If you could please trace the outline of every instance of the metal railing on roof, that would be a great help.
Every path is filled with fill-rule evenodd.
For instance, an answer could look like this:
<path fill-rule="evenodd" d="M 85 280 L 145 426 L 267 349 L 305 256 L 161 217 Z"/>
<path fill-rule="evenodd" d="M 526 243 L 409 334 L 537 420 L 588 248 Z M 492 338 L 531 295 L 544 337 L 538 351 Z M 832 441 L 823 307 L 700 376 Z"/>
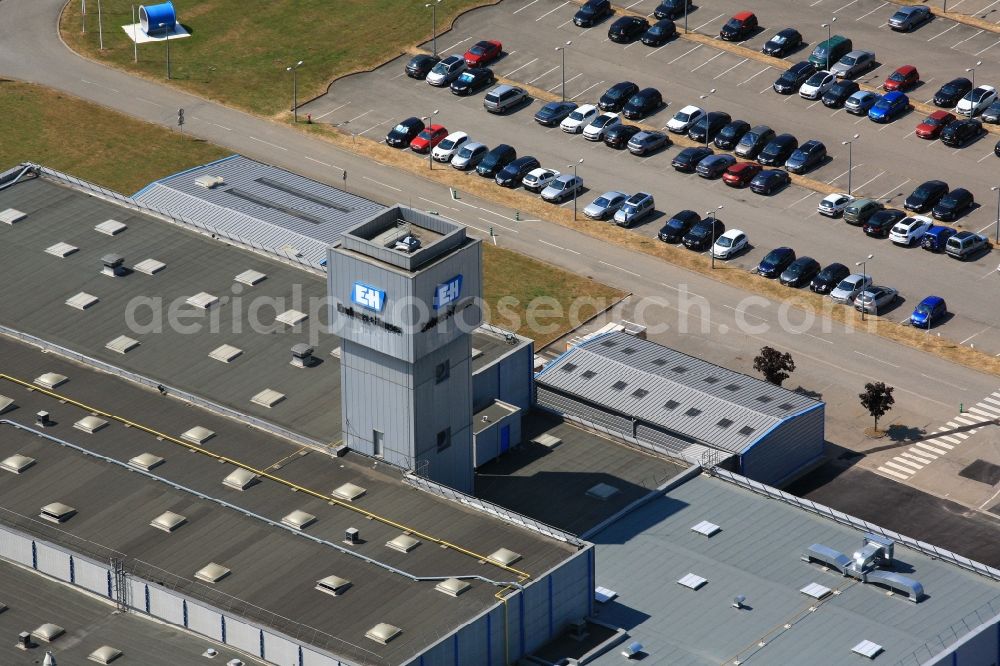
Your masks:
<path fill-rule="evenodd" d="M 930 663 L 952 663 L 950 659 L 931 661 L 936 658 L 947 657 L 947 652 L 961 640 L 984 625 L 989 624 L 997 624 L 1000 619 L 1000 599 L 993 599 L 954 623 L 908 655 L 897 661 L 895 666 L 919 666 Z"/>

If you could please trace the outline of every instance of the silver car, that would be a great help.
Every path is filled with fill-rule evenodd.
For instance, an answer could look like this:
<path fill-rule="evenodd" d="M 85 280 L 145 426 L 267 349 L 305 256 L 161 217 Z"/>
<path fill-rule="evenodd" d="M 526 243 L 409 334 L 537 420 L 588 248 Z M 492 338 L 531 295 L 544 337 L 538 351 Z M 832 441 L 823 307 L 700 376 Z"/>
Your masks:
<path fill-rule="evenodd" d="M 583 181 L 579 177 L 569 174 L 562 174 L 541 191 L 541 198 L 550 202 L 560 202 L 576 195 L 583 186 Z"/>
<path fill-rule="evenodd" d="M 612 216 L 624 203 L 628 199 L 628 194 L 618 191 L 610 191 L 604 193 L 583 209 L 584 215 L 590 219 L 603 220 Z"/>
<path fill-rule="evenodd" d="M 438 87 L 446 86 L 458 78 L 467 68 L 463 55 L 452 55 L 442 60 L 435 65 L 427 75 L 426 80 L 429 84 Z"/>
<path fill-rule="evenodd" d="M 872 68 L 875 64 L 875 52 L 860 50 L 853 50 L 841 58 L 838 62 L 831 66 L 830 71 L 838 78 L 852 78 Z"/>
<path fill-rule="evenodd" d="M 877 314 L 890 306 L 896 301 L 898 294 L 897 290 L 890 287 L 880 286 L 871 286 L 859 294 L 854 301 L 854 308 L 869 314 Z"/>
<path fill-rule="evenodd" d="M 451 164 L 455 169 L 462 170 L 469 170 L 475 168 L 478 164 L 489 151 L 488 147 L 482 143 L 474 142 L 467 142 L 461 147 L 456 155 L 451 159 Z"/>
<path fill-rule="evenodd" d="M 891 17 L 888 22 L 889 27 L 893 30 L 904 31 L 908 31 L 930 19 L 932 15 L 928 6 L 921 5 L 900 7 Z"/>
<path fill-rule="evenodd" d="M 858 294 L 872 285 L 872 280 L 870 276 L 858 274 L 852 274 L 845 278 L 830 292 L 830 296 L 833 301 L 846 304 L 853 302 L 855 298 Z"/>

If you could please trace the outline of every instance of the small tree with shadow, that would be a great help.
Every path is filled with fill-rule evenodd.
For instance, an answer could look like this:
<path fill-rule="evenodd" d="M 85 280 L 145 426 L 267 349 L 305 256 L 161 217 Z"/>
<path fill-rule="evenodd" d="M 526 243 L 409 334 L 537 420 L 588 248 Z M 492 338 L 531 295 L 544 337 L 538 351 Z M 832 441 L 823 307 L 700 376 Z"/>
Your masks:
<path fill-rule="evenodd" d="M 874 419 L 874 431 L 878 431 L 877 424 L 879 418 L 889 412 L 894 404 L 893 387 L 889 386 L 882 382 L 870 382 L 865 384 L 865 391 L 859 395 L 860 400 L 862 405 Z"/>
<path fill-rule="evenodd" d="M 781 352 L 768 346 L 763 346 L 759 354 L 754 360 L 754 369 L 762 374 L 767 382 L 780 386 L 790 375 L 795 369 L 795 364 L 790 354 Z"/>

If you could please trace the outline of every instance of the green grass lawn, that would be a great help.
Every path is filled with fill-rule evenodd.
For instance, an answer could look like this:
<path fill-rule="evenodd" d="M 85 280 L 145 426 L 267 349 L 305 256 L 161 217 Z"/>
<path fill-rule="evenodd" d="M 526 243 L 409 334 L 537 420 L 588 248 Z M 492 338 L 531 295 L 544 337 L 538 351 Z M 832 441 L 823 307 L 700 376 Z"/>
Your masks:
<path fill-rule="evenodd" d="M 291 107 L 292 81 L 286 67 L 302 59 L 304 64 L 298 71 L 299 101 L 322 94 L 333 79 L 351 72 L 370 69 L 431 37 L 431 11 L 423 0 L 221 0 L 177 1 L 175 5 L 180 23 L 191 32 L 191 37 L 170 41 L 171 69 L 175 85 L 208 98 L 215 99 L 259 114 L 272 115 Z M 81 33 L 81 2 L 70 2 L 63 14 L 60 28 L 63 38 L 74 49 L 96 59 L 152 78 L 166 78 L 166 51 L 164 43 L 139 45 L 139 63 L 133 63 L 133 43 L 120 26 L 131 24 L 133 3 L 122 0 L 102 0 L 104 52 L 100 50 L 96 2 L 87 2 L 87 33 Z M 446 29 L 457 14 L 471 7 L 487 4 L 492 0 L 446 0 L 437 7 L 438 31 Z"/>

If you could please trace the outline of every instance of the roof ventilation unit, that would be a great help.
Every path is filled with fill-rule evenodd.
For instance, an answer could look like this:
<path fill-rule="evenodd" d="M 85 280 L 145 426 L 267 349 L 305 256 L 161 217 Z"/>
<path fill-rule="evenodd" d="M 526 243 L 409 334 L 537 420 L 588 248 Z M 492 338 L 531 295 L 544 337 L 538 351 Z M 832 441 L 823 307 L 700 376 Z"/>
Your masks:
<path fill-rule="evenodd" d="M 54 422 L 50 420 L 49 412 L 45 411 L 39 411 L 36 415 L 36 424 L 40 427 L 46 427 L 50 426 L 54 424 Z"/>
<path fill-rule="evenodd" d="M 864 640 L 852 648 L 852 652 L 868 658 L 873 659 L 879 655 L 883 650 L 882 646 L 868 640 Z"/>
<path fill-rule="evenodd" d="M 263 390 L 251 398 L 251 403 L 268 408 L 272 408 L 284 400 L 286 396 L 284 394 L 269 388 Z"/>
<path fill-rule="evenodd" d="M 0 415 L 12 409 L 15 405 L 14 399 L 4 395 L 0 395 Z"/>
<path fill-rule="evenodd" d="M 253 270 L 247 270 L 235 276 L 235 281 L 248 286 L 255 286 L 267 277 L 265 273 Z"/>
<path fill-rule="evenodd" d="M 362 543 L 359 530 L 353 527 L 345 529 L 345 537 L 344 542 L 350 545 L 357 545 Z"/>
<path fill-rule="evenodd" d="M 333 596 L 339 596 L 345 592 L 352 584 L 349 580 L 333 575 L 331 575 L 317 581 L 314 589 Z"/>
<path fill-rule="evenodd" d="M 219 564 L 212 562 L 201 569 L 194 574 L 195 578 L 204 582 L 211 583 L 216 583 L 230 574 L 231 570 Z"/>
<path fill-rule="evenodd" d="M 12 225 L 22 220 L 27 217 L 27 214 L 12 208 L 8 208 L 0 212 L 0 222 L 8 225 Z"/>
<path fill-rule="evenodd" d="M 64 627 L 51 623 L 45 623 L 40 626 L 31 632 L 31 636 L 47 643 L 54 641 L 65 633 Z"/>
<path fill-rule="evenodd" d="M 401 633 L 401 629 L 393 625 L 386 623 L 380 623 L 375 626 L 366 632 L 365 636 L 371 640 L 383 644 L 387 644 Z"/>
<path fill-rule="evenodd" d="M 20 474 L 35 464 L 36 459 L 20 454 L 15 454 L 3 460 L 0 464 L 0 469 L 16 474 Z"/>
<path fill-rule="evenodd" d="M 741 610 L 747 608 L 746 603 L 746 595 L 738 595 L 734 597 L 733 602 L 731 606 L 737 610 Z"/>
<path fill-rule="evenodd" d="M 122 232 L 127 229 L 127 225 L 116 220 L 110 219 L 95 226 L 94 230 L 106 235 L 114 236 Z"/>
<path fill-rule="evenodd" d="M 586 496 L 603 501 L 606 501 L 619 493 L 619 489 L 609 484 L 603 483 L 599 483 L 586 491 Z"/>
<path fill-rule="evenodd" d="M 122 651 L 106 645 L 95 650 L 88 656 L 88 660 L 101 664 L 109 664 L 123 655 Z"/>
<path fill-rule="evenodd" d="M 181 435 L 181 438 L 196 444 L 203 444 L 212 438 L 215 434 L 214 432 L 206 428 L 200 426 L 196 426 L 188 430 Z"/>
<path fill-rule="evenodd" d="M 216 175 L 206 174 L 195 178 L 194 183 L 199 186 L 208 189 L 212 189 L 225 183 L 225 179 L 223 177 Z"/>
<path fill-rule="evenodd" d="M 150 526 L 165 532 L 171 533 L 187 522 L 184 516 L 174 512 L 168 511 L 156 517 L 150 522 Z"/>
<path fill-rule="evenodd" d="M 224 344 L 213 350 L 209 355 L 210 358 L 226 363 L 230 363 L 242 354 L 242 350 L 232 345 Z"/>
<path fill-rule="evenodd" d="M 47 248 L 44 252 L 59 258 L 64 258 L 78 251 L 78 247 L 69 244 L 64 242 L 59 242 Z"/>
<path fill-rule="evenodd" d="M 200 292 L 186 299 L 186 303 L 195 307 L 205 310 L 207 310 L 219 304 L 219 298 L 206 292 Z"/>
<path fill-rule="evenodd" d="M 112 277 L 119 277 L 124 276 L 128 273 L 124 267 L 124 257 L 116 254 L 108 254 L 101 257 L 102 267 L 102 274 Z"/>
<path fill-rule="evenodd" d="M 282 518 L 281 522 L 285 525 L 297 530 L 302 530 L 316 522 L 316 516 L 301 510 L 295 510 Z"/>
<path fill-rule="evenodd" d="M 56 502 L 42 507 L 39 517 L 47 521 L 59 524 L 66 522 L 76 514 L 76 510 L 74 508 L 62 503 Z"/>
<path fill-rule="evenodd" d="M 704 520 L 691 527 L 691 530 L 703 535 L 707 537 L 711 537 L 718 533 L 721 529 L 719 526 L 708 521 Z"/>
<path fill-rule="evenodd" d="M 693 590 L 697 590 L 707 583 L 707 579 L 692 573 L 688 573 L 676 582 Z"/>
<path fill-rule="evenodd" d="M 644 655 L 644 649 L 641 643 L 635 641 L 628 644 L 620 654 L 630 660 L 634 658 L 639 659 Z"/>
<path fill-rule="evenodd" d="M 361 497 L 366 493 L 366 489 L 351 483 L 345 483 L 332 491 L 332 495 L 337 498 L 349 501 L 353 501 Z"/>
<path fill-rule="evenodd" d="M 80 292 L 65 301 L 65 304 L 73 308 L 80 310 L 85 310 L 94 305 L 99 301 L 99 298 L 85 292 Z"/>
<path fill-rule="evenodd" d="M 561 438 L 548 433 L 544 433 L 536 437 L 531 440 L 532 443 L 537 444 L 549 449 L 553 449 L 559 446 L 562 442 Z"/>
<path fill-rule="evenodd" d="M 508 566 L 522 559 L 522 555 L 506 548 L 500 548 L 487 557 L 488 561 L 504 566 Z"/>
<path fill-rule="evenodd" d="M 421 541 L 407 534 L 402 534 L 387 542 L 386 541 L 386 546 L 392 549 L 403 553 L 407 553 L 419 546 Z"/>
<path fill-rule="evenodd" d="M 314 348 L 305 343 L 297 343 L 291 347 L 292 360 L 290 362 L 294 367 L 307 368 L 313 366 L 317 360 L 313 357 Z"/>
<path fill-rule="evenodd" d="M 89 415 L 75 422 L 73 427 L 89 434 L 93 434 L 105 427 L 109 423 L 105 420 L 93 415 Z"/>
<path fill-rule="evenodd" d="M 154 275 L 165 268 L 166 264 L 160 261 L 150 258 L 148 258 L 136 264 L 133 268 L 136 271 L 149 275 Z"/>
<path fill-rule="evenodd" d="M 308 315 L 297 310 L 291 309 L 281 313 L 276 317 L 276 321 L 291 326 L 295 326 L 308 318 Z"/>
<path fill-rule="evenodd" d="M 38 377 L 34 380 L 34 383 L 48 389 L 54 389 L 67 381 L 67 377 L 57 373 L 49 372 L 51 373 L 46 373 Z"/>
<path fill-rule="evenodd" d="M 468 582 L 455 578 L 449 578 L 440 582 L 435 586 L 435 590 L 453 597 L 457 597 L 469 589 L 471 586 Z"/>
<path fill-rule="evenodd" d="M 141 344 L 136 340 L 125 335 L 121 335 L 108 342 L 105 346 L 106 349 L 122 354 L 127 353 Z"/>
<path fill-rule="evenodd" d="M 243 491 L 255 484 L 258 480 L 258 475 L 245 468 L 237 468 L 228 475 L 223 481 L 223 485 L 236 490 Z"/>
<path fill-rule="evenodd" d="M 594 597 L 595 601 L 602 604 L 612 600 L 618 596 L 616 591 L 602 586 L 595 587 Z"/>
<path fill-rule="evenodd" d="M 820 600 L 831 594 L 832 590 L 827 587 L 817 583 L 811 583 L 799 590 L 800 592 L 815 599 Z"/>
<path fill-rule="evenodd" d="M 149 471 L 155 468 L 164 462 L 164 458 L 147 452 L 138 455 L 132 458 L 128 461 L 131 466 L 147 471 Z"/>

